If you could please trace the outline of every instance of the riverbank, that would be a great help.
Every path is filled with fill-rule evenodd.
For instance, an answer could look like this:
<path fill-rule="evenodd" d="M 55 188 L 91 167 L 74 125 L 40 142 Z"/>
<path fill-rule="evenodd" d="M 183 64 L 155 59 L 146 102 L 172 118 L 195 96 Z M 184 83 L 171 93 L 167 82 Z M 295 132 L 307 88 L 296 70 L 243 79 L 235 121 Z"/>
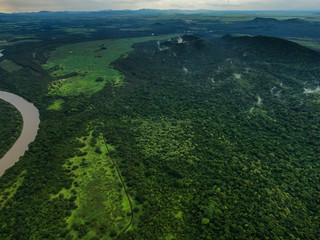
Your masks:
<path fill-rule="evenodd" d="M 13 145 L 20 135 L 22 130 L 23 122 L 22 117 L 19 111 L 11 104 L 1 99 L 0 100 L 0 154 L 0 159 L 2 158 Z"/>
<path fill-rule="evenodd" d="M 8 102 L 14 106 L 21 114 L 23 121 L 23 127 L 21 133 L 19 137 L 14 144 L 10 149 L 0 160 L 0 176 L 2 176 L 5 171 L 12 166 L 18 161 L 20 157 L 24 155 L 25 151 L 28 150 L 28 145 L 33 142 L 37 134 L 40 122 L 39 113 L 38 109 L 31 103 L 19 96 L 8 92 L 0 91 L 0 98 Z"/>

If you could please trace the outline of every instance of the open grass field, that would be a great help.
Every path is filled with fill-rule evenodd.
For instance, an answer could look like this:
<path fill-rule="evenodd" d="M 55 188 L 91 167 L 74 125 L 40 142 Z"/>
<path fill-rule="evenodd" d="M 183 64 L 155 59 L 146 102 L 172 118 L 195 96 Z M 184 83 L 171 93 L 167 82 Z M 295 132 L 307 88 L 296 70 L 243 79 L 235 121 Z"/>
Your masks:
<path fill-rule="evenodd" d="M 122 85 L 124 77 L 120 72 L 112 68 L 111 63 L 117 59 L 122 55 L 132 50 L 132 44 L 139 42 L 143 42 L 147 41 L 165 39 L 172 37 L 177 35 L 165 35 L 163 36 L 154 36 L 137 38 L 104 40 L 92 41 L 80 43 L 63 45 L 50 53 L 50 56 L 47 62 L 43 67 L 51 72 L 51 75 L 56 79 L 49 88 L 49 94 L 54 95 L 68 96 L 73 95 L 77 95 L 85 93 L 93 93 L 102 89 L 108 82 L 116 87 Z"/>
<path fill-rule="evenodd" d="M 101 136 L 94 138 L 91 133 L 88 137 L 84 137 L 78 140 L 83 143 L 84 147 L 79 150 L 78 156 L 68 160 L 64 167 L 73 174 L 74 181 L 70 189 L 64 189 L 58 194 L 51 196 L 52 199 L 57 197 L 76 198 L 75 202 L 78 207 L 71 212 L 71 217 L 66 219 L 67 223 L 66 236 L 70 239 L 110 239 L 121 233 L 126 227 L 130 220 L 131 212 L 129 204 L 122 185 L 117 174 L 116 169 L 109 155 L 103 139 Z M 114 147 L 107 145 L 110 152 L 115 151 Z"/>

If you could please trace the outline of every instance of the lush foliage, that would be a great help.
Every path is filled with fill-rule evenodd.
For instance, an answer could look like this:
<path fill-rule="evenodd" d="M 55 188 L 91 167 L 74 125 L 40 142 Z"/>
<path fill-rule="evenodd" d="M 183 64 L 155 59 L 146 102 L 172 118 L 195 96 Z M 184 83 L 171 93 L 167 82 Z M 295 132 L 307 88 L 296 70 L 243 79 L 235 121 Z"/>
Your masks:
<path fill-rule="evenodd" d="M 218 46 L 212 46 L 192 36 L 184 38 L 185 43 L 164 42 L 162 46 L 169 49 L 153 53 L 156 44 L 142 45 L 125 60 L 117 61 L 116 66 L 123 69 L 128 81 L 126 89 L 119 90 L 115 105 L 121 115 L 113 120 L 117 130 L 111 134 L 119 137 L 113 143 L 122 155 L 124 172 L 129 186 L 138 191 L 136 198 L 143 204 L 145 212 L 140 219 L 140 229 L 130 233 L 124 238 L 143 239 L 157 238 L 194 239 L 198 238 L 219 239 L 289 239 L 317 239 L 320 233 L 317 227 L 319 211 L 317 183 L 319 179 L 319 164 L 317 160 L 319 139 L 318 125 L 319 115 L 319 96 L 316 91 L 306 94 L 305 87 L 315 89 L 320 72 L 316 66 L 320 60 L 319 54 L 286 41 L 269 38 L 233 38 L 227 37 L 221 40 L 226 48 L 221 51 Z M 294 48 L 299 59 L 288 58 Z M 131 138 L 132 144 L 123 144 Z M 269 46 L 265 51 L 261 46 Z M 155 224 L 149 224 L 152 218 Z M 125 133 L 124 139 L 121 132 Z"/>
<path fill-rule="evenodd" d="M 93 93 L 101 90 L 107 82 L 116 87 L 122 85 L 124 76 L 114 69 L 110 64 L 121 56 L 125 58 L 127 52 L 132 51 L 131 47 L 133 43 L 167 38 L 171 36 L 156 36 L 152 37 L 147 37 L 128 39 L 108 40 L 92 41 L 88 42 L 64 45 L 51 52 L 47 62 L 43 67 L 51 72 L 51 74 L 56 80 L 51 84 L 49 94 L 62 95 L 62 96 L 73 95 L 78 95 L 82 93 Z"/>
<path fill-rule="evenodd" d="M 73 199 L 78 207 L 71 211 L 70 217 L 66 220 L 68 227 L 64 233 L 66 238 L 72 238 L 79 239 L 85 236 L 89 239 L 93 238 L 102 239 L 107 239 L 120 233 L 129 223 L 131 210 L 127 199 L 115 169 L 114 163 L 110 160 L 108 149 L 110 152 L 115 150 L 109 145 L 107 149 L 104 141 L 101 136 L 97 138 L 90 133 L 89 137 L 84 137 L 79 140 L 85 145 L 80 149 L 76 156 L 68 160 L 64 165 L 66 171 L 72 173 L 74 181 L 72 185 L 69 189 L 63 189 L 58 193 L 51 196 L 51 200 L 59 197 L 69 199 L 71 202 Z"/>

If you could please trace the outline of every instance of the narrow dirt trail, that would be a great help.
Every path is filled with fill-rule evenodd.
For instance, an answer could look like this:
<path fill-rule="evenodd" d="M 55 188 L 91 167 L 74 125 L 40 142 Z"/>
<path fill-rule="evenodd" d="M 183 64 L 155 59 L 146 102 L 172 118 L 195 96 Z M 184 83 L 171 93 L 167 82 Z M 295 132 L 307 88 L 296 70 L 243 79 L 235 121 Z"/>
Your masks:
<path fill-rule="evenodd" d="M 110 152 L 108 148 L 107 143 L 105 137 L 104 139 L 103 137 L 104 141 L 107 151 L 108 155 L 115 166 L 116 168 L 116 170 L 122 185 L 125 191 L 125 193 L 129 203 L 131 212 L 131 216 L 129 224 L 126 226 L 122 232 L 123 233 L 125 233 L 132 224 L 133 222 L 133 216 L 134 218 L 132 203 L 130 198 L 125 184 L 123 180 L 120 172 L 115 160 L 111 157 Z"/>

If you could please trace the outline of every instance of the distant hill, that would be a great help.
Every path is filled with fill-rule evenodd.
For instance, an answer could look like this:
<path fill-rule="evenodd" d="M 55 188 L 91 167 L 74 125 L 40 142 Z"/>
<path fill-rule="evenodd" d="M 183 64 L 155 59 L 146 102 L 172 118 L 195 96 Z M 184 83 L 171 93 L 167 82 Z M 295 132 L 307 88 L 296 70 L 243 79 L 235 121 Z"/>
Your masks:
<path fill-rule="evenodd" d="M 260 36 L 252 37 L 247 36 L 239 37 L 233 37 L 230 35 L 226 35 L 218 42 L 222 42 L 229 47 L 234 49 L 241 54 L 246 53 L 246 55 L 249 59 L 262 58 L 266 60 L 272 60 L 276 62 L 285 62 L 289 63 L 294 62 L 299 63 L 299 62 L 313 65 L 320 61 L 320 53 L 298 44 L 294 42 L 279 38 L 273 37 Z"/>

